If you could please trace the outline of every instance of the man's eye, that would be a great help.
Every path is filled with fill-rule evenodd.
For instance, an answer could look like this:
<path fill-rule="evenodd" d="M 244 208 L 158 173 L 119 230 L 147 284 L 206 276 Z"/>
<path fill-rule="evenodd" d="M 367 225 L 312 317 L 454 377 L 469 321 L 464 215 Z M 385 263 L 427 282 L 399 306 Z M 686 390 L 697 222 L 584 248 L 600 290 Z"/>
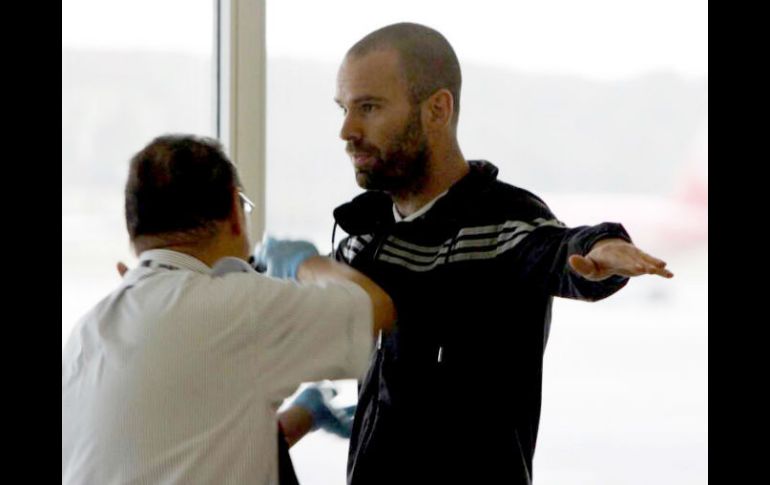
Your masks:
<path fill-rule="evenodd" d="M 361 111 L 365 113 L 369 113 L 376 109 L 376 105 L 369 103 L 365 103 L 361 105 Z"/>

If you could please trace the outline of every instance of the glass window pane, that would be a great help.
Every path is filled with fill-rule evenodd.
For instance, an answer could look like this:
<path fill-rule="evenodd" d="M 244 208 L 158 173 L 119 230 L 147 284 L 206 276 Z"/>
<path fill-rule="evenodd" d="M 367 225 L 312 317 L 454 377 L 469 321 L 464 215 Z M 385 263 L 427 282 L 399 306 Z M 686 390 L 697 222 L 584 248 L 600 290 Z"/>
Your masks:
<path fill-rule="evenodd" d="M 62 345 L 79 317 L 114 288 L 119 279 L 115 266 L 117 261 L 134 263 L 124 223 L 123 193 L 129 158 L 154 137 L 168 132 L 187 132 L 214 137 L 212 56 L 214 41 L 212 0 L 135 1 L 131 2 L 68 0 L 62 4 Z"/>

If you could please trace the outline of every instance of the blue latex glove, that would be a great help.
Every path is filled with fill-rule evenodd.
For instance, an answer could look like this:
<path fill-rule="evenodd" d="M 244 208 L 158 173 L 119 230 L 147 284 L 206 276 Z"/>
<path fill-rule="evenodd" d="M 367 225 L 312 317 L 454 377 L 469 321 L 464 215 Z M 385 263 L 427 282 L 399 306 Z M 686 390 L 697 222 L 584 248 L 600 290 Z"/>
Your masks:
<path fill-rule="evenodd" d="M 323 429 L 344 438 L 349 438 L 351 435 L 353 422 L 356 406 L 338 407 L 331 403 L 332 398 L 337 395 L 337 391 L 329 380 L 324 382 L 312 384 L 302 391 L 299 395 L 290 405 L 305 408 L 313 416 L 313 423 L 312 430 Z"/>
<path fill-rule="evenodd" d="M 250 261 L 252 265 L 257 271 L 264 272 L 269 276 L 280 278 L 285 278 L 296 279 L 297 270 L 300 264 L 310 257 L 319 255 L 318 251 L 312 243 L 305 241 L 300 241 L 280 240 L 266 236 L 261 243 L 256 245 L 253 257 Z"/>

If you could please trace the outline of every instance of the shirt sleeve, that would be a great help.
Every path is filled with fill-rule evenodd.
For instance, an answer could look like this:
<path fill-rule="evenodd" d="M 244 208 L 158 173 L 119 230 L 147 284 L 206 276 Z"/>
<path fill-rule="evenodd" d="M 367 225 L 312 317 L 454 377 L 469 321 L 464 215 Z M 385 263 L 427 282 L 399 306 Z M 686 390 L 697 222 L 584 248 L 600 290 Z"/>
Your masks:
<path fill-rule="evenodd" d="M 358 378 L 365 371 L 371 354 L 373 313 L 372 303 L 367 293 L 356 284 L 348 282 L 329 284 L 301 284 L 296 282 L 260 277 L 263 289 L 255 310 L 257 358 L 261 360 L 259 382 L 271 402 L 279 402 L 294 391 L 301 382 L 314 381 L 325 379 Z"/>
<path fill-rule="evenodd" d="M 621 224 L 608 222 L 592 226 L 567 227 L 558 221 L 545 204 L 537 200 L 537 217 L 533 225 L 533 230 L 522 241 L 521 251 L 517 253 L 518 262 L 524 265 L 525 272 L 541 283 L 549 295 L 582 300 L 596 301 L 610 296 L 626 285 L 629 279 L 621 276 L 613 276 L 601 281 L 591 281 L 581 277 L 569 268 L 568 257 L 574 254 L 585 256 L 597 241 L 607 238 L 618 238 L 631 242 L 631 238 Z"/>
<path fill-rule="evenodd" d="M 568 262 L 568 257 L 573 254 L 586 255 L 595 243 L 602 239 L 609 238 L 619 238 L 631 242 L 630 238 L 621 224 L 615 223 L 603 223 L 595 226 L 584 226 L 567 230 L 564 235 L 566 242 L 566 251 L 559 251 L 558 258 L 561 262 L 563 252 L 563 264 L 552 271 L 548 281 L 550 293 L 555 296 L 592 301 L 596 301 L 607 297 L 617 292 L 628 283 L 629 277 L 615 275 L 600 281 L 591 281 L 580 276 L 571 269 Z"/>

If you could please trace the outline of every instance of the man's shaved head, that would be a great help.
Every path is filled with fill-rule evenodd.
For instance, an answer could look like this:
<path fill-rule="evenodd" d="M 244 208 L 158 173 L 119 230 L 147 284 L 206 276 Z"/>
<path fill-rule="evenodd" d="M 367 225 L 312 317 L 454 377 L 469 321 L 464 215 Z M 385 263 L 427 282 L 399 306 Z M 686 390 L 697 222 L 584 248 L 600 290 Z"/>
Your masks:
<path fill-rule="evenodd" d="M 411 23 L 398 23 L 381 28 L 369 34 L 355 44 L 348 52 L 346 57 L 361 57 L 373 51 L 393 49 L 399 54 L 400 65 L 405 80 L 409 88 L 409 93 L 412 103 L 420 103 L 440 89 L 446 89 L 452 94 L 454 107 L 453 124 L 457 124 L 460 102 L 461 80 L 461 72 L 458 59 L 453 49 L 445 37 L 437 31 L 423 25 Z"/>

